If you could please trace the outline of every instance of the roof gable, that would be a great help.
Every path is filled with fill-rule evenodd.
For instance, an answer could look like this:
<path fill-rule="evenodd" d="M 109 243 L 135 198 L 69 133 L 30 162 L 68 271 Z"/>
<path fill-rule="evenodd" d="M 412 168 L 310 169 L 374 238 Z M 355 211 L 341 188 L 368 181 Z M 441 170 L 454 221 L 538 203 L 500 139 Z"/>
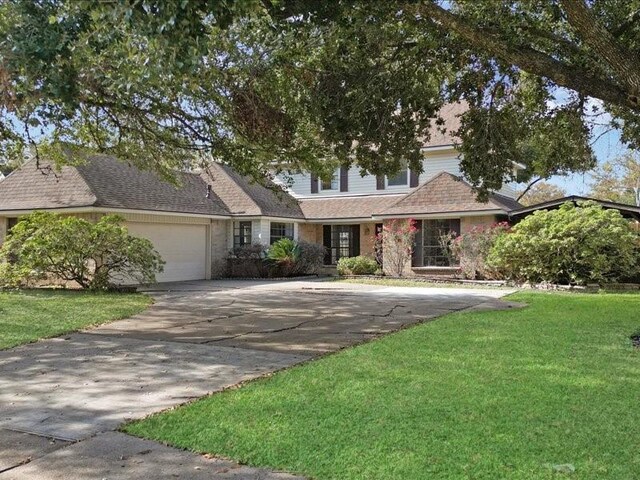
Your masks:
<path fill-rule="evenodd" d="M 298 201 L 276 184 L 269 182 L 266 186 L 253 182 L 248 178 L 234 171 L 230 166 L 214 163 L 207 168 L 203 175 L 206 181 L 210 182 L 213 189 L 227 206 L 233 215 L 281 217 L 286 218 L 305 218 L 299 205 Z"/>
<path fill-rule="evenodd" d="M 76 168 L 71 166 L 65 166 L 57 171 L 44 162 L 38 165 L 35 159 L 27 162 L 0 181 L 0 210 L 22 210 L 63 208 L 91 206 L 96 202 L 97 198 Z"/>
<path fill-rule="evenodd" d="M 506 212 L 519 207 L 518 201 L 496 194 L 491 195 L 488 202 L 484 203 L 478 201 L 472 187 L 462 179 L 446 172 L 441 172 L 394 204 L 378 213 L 383 216 L 394 215 L 413 215 L 458 212 L 471 212 L 476 211 L 499 210 Z"/>

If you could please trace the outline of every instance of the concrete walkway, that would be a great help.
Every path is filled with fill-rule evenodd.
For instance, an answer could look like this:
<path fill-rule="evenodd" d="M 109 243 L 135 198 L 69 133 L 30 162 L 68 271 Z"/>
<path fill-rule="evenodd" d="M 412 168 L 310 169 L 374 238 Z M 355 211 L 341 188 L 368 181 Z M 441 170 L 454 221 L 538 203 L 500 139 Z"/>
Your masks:
<path fill-rule="evenodd" d="M 119 425 L 224 388 L 375 337 L 449 312 L 471 308 L 505 308 L 509 305 L 497 299 L 508 291 L 437 288 L 402 288 L 313 281 L 272 282 L 220 281 L 167 284 L 150 290 L 157 302 L 142 314 L 93 329 L 0 352 L 0 479 L 140 478 L 279 479 L 295 477 L 254 469 L 169 448 L 115 432 Z"/>

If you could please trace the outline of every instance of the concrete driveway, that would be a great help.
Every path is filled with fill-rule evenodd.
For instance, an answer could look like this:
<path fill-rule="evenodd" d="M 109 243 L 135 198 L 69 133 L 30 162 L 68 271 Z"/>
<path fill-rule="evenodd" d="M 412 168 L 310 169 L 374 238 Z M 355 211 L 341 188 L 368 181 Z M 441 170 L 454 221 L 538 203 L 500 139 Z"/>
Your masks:
<path fill-rule="evenodd" d="M 287 475 L 248 468 L 175 450 L 114 432 L 120 424 L 224 388 L 375 337 L 450 312 L 471 308 L 501 308 L 509 306 L 497 299 L 508 291 L 437 288 L 402 288 L 315 281 L 212 281 L 166 284 L 149 292 L 157 302 L 143 314 L 93 329 L 0 352 L 0 480 L 12 478 L 66 479 L 71 478 L 294 478 Z"/>

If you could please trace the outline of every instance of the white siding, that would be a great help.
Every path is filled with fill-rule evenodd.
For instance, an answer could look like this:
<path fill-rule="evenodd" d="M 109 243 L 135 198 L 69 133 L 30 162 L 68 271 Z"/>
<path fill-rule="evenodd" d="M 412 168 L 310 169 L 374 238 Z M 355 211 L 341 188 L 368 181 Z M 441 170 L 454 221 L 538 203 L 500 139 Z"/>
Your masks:
<path fill-rule="evenodd" d="M 334 190 L 326 191 L 319 189 L 318 193 L 311 194 L 311 175 L 304 173 L 290 175 L 293 182 L 289 192 L 295 197 L 302 198 L 309 197 L 313 198 L 326 197 L 364 195 L 392 193 L 409 193 L 412 189 L 408 186 L 388 186 L 383 190 L 376 190 L 376 175 L 361 176 L 359 167 L 353 167 L 349 169 L 348 182 L 348 192 L 342 192 Z M 443 149 L 439 148 L 435 150 L 424 151 L 423 170 L 419 178 L 419 184 L 421 185 L 443 171 L 457 176 L 461 175 L 459 155 L 454 149 Z M 512 184 L 507 184 L 500 190 L 501 194 L 514 197 L 515 192 Z M 284 183 L 284 175 L 278 179 L 280 183 Z"/>

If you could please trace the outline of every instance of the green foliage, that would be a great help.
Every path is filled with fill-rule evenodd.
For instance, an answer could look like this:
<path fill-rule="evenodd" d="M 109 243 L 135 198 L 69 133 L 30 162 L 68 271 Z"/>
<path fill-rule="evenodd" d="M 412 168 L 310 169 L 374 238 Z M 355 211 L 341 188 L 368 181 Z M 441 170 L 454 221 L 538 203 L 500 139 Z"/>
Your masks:
<path fill-rule="evenodd" d="M 611 282 L 623 277 L 631 277 L 640 270 L 640 238 L 630 223 L 614 210 L 606 210 L 592 202 L 583 202 L 576 207 L 571 203 L 566 203 L 556 210 L 538 211 L 522 220 L 511 231 L 500 236 L 496 241 L 487 259 L 488 265 L 516 282 L 575 284 L 602 283 Z"/>
<path fill-rule="evenodd" d="M 494 224 L 485 226 L 475 226 L 471 230 L 456 237 L 446 243 L 453 257 L 458 261 L 460 269 L 465 277 L 469 279 L 496 279 L 501 275 L 493 268 L 489 267 L 486 263 L 487 258 L 497 239 L 505 232 L 509 230 L 509 224 L 504 222 Z"/>
<path fill-rule="evenodd" d="M 282 238 L 271 245 L 267 251 L 267 258 L 276 263 L 282 265 L 291 265 L 295 263 L 300 256 L 300 247 L 294 240 L 287 238 Z"/>
<path fill-rule="evenodd" d="M 81 218 L 45 212 L 36 212 L 22 218 L 12 229 L 0 251 L 0 262 L 5 262 L 3 284 L 27 284 L 34 281 L 57 280 L 75 282 L 83 288 L 95 290 L 105 290 L 122 281 L 142 283 L 155 283 L 155 274 L 162 271 L 164 262 L 149 240 L 129 235 L 121 217 L 107 214 L 94 223 Z"/>
<path fill-rule="evenodd" d="M 517 192 L 521 197 L 518 201 L 523 205 L 528 206 L 537 204 L 552 200 L 558 199 L 566 196 L 567 195 L 565 190 L 558 186 L 547 182 L 538 182 L 531 187 L 528 191 L 521 191 Z"/>
<path fill-rule="evenodd" d="M 592 187 L 591 196 L 601 199 L 638 206 L 640 206 L 640 156 L 630 152 L 620 157 L 606 162 L 598 167 L 592 174 L 594 180 Z"/>
<path fill-rule="evenodd" d="M 318 274 L 323 266 L 326 249 L 323 245 L 304 241 L 299 241 L 298 244 L 300 254 L 296 263 L 296 274 L 301 275 Z"/>
<path fill-rule="evenodd" d="M 589 141 L 594 113 L 609 112 L 633 149 L 640 145 L 640 104 L 637 80 L 640 30 L 634 2 L 572 2 L 480 1 L 423 2 L 370 0 L 319 2 L 315 0 L 143 1 L 96 2 L 11 0 L 0 3 L 0 58 L 2 65 L 0 105 L 0 157 L 22 158 L 26 146 L 38 143 L 38 151 L 62 164 L 87 149 L 113 154 L 124 160 L 170 175 L 170 168 L 222 157 L 239 171 L 261 180 L 266 169 L 292 173 L 303 168 L 327 177 L 340 163 L 378 174 L 395 172 L 404 158 L 415 171 L 420 169 L 422 139 L 431 125 L 458 131 L 463 171 L 482 197 L 514 177 L 512 160 L 525 164 L 529 178 L 587 170 L 595 165 Z M 461 126 L 443 126 L 438 111 L 443 104 L 462 101 L 470 108 L 461 117 Z"/>
<path fill-rule="evenodd" d="M 285 238 L 276 242 L 265 250 L 265 246 L 261 244 L 244 245 L 232 250 L 227 261 L 228 270 L 227 274 L 232 277 L 243 278 L 284 277 L 318 274 L 322 266 L 326 248 L 317 244 L 302 241 L 298 242 Z"/>
<path fill-rule="evenodd" d="M 357 256 L 355 257 L 343 257 L 338 260 L 337 265 L 337 271 L 339 275 L 373 275 L 380 269 L 379 265 L 374 258 L 366 256 Z"/>

